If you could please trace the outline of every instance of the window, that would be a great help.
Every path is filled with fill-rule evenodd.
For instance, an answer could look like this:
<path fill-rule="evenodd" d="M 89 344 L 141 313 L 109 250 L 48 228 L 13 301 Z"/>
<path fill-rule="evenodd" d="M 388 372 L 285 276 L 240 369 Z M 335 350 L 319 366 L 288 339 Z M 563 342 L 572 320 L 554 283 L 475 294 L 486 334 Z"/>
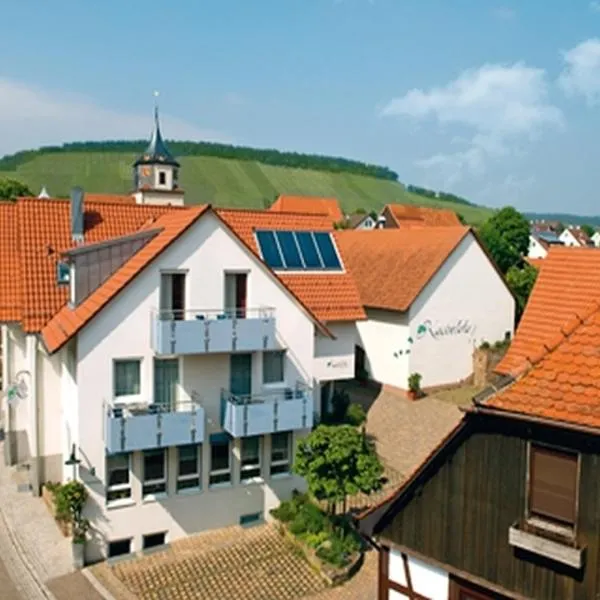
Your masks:
<path fill-rule="evenodd" d="M 230 442 L 227 440 L 223 440 L 219 439 L 211 442 L 211 459 L 209 479 L 209 484 L 212 486 L 231 483 L 231 473 Z"/>
<path fill-rule="evenodd" d="M 575 525 L 577 504 L 577 485 L 578 455 L 576 454 L 533 444 L 530 447 L 529 483 L 529 515 L 571 526 Z"/>
<path fill-rule="evenodd" d="M 270 471 L 271 475 L 289 474 L 290 468 L 291 439 L 290 431 L 277 433 L 271 435 L 271 467 Z"/>
<path fill-rule="evenodd" d="M 133 395 L 140 395 L 141 365 L 141 361 L 139 360 L 116 360 L 114 363 L 114 397 Z"/>
<path fill-rule="evenodd" d="M 131 541 L 132 541 L 129 537 L 128 539 L 124 539 L 112 541 L 108 543 L 107 556 L 111 558 L 131 553 Z"/>
<path fill-rule="evenodd" d="M 261 522 L 262 522 L 262 512 L 256 513 L 251 513 L 240 516 L 239 522 L 240 526 L 247 526 Z"/>
<path fill-rule="evenodd" d="M 201 486 L 201 471 L 200 467 L 201 461 L 201 447 L 197 445 L 187 445 L 178 447 L 178 461 L 177 484 L 177 491 L 180 492 L 188 490 L 198 490 Z"/>
<path fill-rule="evenodd" d="M 130 454 L 116 454 L 107 457 L 106 462 L 106 499 L 108 503 L 131 498 L 130 463 Z"/>
<path fill-rule="evenodd" d="M 159 171 L 159 185 L 166 185 L 166 172 L 162 171 Z"/>
<path fill-rule="evenodd" d="M 186 310 L 185 304 L 186 288 L 186 273 L 161 273 L 160 284 L 160 318 L 164 320 L 181 320 L 185 318 Z"/>
<path fill-rule="evenodd" d="M 143 482 L 142 493 L 144 497 L 157 495 L 166 493 L 167 489 L 166 462 L 166 451 L 163 449 L 146 451 L 143 454 Z"/>
<path fill-rule="evenodd" d="M 285 351 L 263 352 L 263 384 L 269 384 L 284 383 L 284 373 Z"/>
<path fill-rule="evenodd" d="M 166 541 L 166 532 L 159 532 L 161 533 L 156 533 L 144 535 L 142 541 L 144 550 L 161 546 L 165 545 Z"/>
<path fill-rule="evenodd" d="M 292 231 L 257 231 L 256 236 L 263 260 L 268 266 L 274 269 L 309 270 L 323 270 L 340 271 L 342 267 L 330 232 Z"/>
<path fill-rule="evenodd" d="M 254 436 L 250 437 L 244 438 L 241 441 L 241 482 L 252 480 L 261 476 L 261 452 L 262 446 L 260 436 Z"/>

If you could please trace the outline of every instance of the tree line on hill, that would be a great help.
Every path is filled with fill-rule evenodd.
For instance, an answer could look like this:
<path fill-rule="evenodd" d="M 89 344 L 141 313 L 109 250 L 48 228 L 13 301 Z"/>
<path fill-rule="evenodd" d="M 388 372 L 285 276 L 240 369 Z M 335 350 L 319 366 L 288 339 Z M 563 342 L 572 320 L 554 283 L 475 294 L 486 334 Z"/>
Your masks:
<path fill-rule="evenodd" d="M 293 152 L 285 152 L 272 149 L 258 149 L 211 142 L 169 141 L 169 148 L 176 157 L 204 156 L 258 162 L 269 165 L 323 171 L 348 173 L 398 182 L 398 174 L 386 167 L 343 158 Z M 81 152 L 124 153 L 141 154 L 147 146 L 147 140 L 121 141 L 80 142 L 68 143 L 58 146 L 49 146 L 34 150 L 26 150 L 0 158 L 0 171 L 13 171 L 21 165 L 43 154 L 51 154 Z"/>
<path fill-rule="evenodd" d="M 450 193 L 440 191 L 436 191 L 426 188 L 410 184 L 405 188 L 412 193 L 424 197 L 471 206 L 477 206 L 477 205 L 460 196 Z"/>

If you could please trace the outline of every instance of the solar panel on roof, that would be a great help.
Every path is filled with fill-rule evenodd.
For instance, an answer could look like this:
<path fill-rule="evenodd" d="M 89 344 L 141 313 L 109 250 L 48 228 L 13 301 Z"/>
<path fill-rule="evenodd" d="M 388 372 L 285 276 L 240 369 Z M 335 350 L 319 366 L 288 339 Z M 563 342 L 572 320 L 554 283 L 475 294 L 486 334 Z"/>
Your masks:
<path fill-rule="evenodd" d="M 280 246 L 285 264 L 288 269 L 303 269 L 304 267 L 295 238 L 294 233 L 290 231 L 277 231 L 275 234 Z"/>
<path fill-rule="evenodd" d="M 256 233 L 259 246 L 263 259 L 268 266 L 274 269 L 283 268 L 284 266 L 283 260 L 273 232 L 271 231 L 260 231 Z"/>
<path fill-rule="evenodd" d="M 317 232 L 313 235 L 323 261 L 324 267 L 327 269 L 341 269 L 341 265 L 338 257 L 330 234 L 326 232 Z"/>
<path fill-rule="evenodd" d="M 258 244 L 264 261 L 273 269 L 306 270 L 341 270 L 342 268 L 330 232 L 289 231 L 278 230 L 276 231 L 260 231 L 256 232 Z"/>
<path fill-rule="evenodd" d="M 324 268 L 318 252 L 314 238 L 311 232 L 296 232 L 296 238 L 301 251 L 305 266 L 308 269 L 319 269 Z"/>

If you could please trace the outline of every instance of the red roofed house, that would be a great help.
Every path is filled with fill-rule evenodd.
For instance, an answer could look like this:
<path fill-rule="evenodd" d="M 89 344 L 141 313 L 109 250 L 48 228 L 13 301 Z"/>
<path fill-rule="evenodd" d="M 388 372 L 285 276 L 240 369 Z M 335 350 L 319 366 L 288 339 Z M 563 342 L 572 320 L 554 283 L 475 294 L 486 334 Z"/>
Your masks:
<path fill-rule="evenodd" d="M 75 473 L 90 493 L 86 514 L 95 530 L 86 543 L 86 560 L 91 561 L 150 548 L 201 530 L 265 519 L 273 506 L 305 483 L 290 473 L 295 444 L 312 426 L 323 396 L 331 395 L 331 382 L 354 377 L 354 323 L 366 317 L 355 285 L 340 259 L 329 216 L 166 206 L 181 194 L 176 187 L 177 165 L 162 141 L 157 122 L 151 145 L 135 165 L 137 202 L 86 197 L 76 188 L 70 201 L 28 198 L 0 206 L 2 269 L 0 273 L 0 313 L 7 412 L 5 416 L 8 462 L 28 465 L 32 491 L 38 495 L 43 482 L 70 480 L 74 469 L 64 461 L 73 454 L 81 462 Z"/>
<path fill-rule="evenodd" d="M 562 231 L 563 232 L 559 235 L 559 239 L 565 246 L 572 247 L 587 247 L 595 245 L 586 233 L 580 227 L 568 227 Z"/>
<path fill-rule="evenodd" d="M 597 562 L 600 546 L 599 512 L 600 450 L 600 304 L 592 298 L 597 289 L 593 281 L 596 250 L 552 248 L 545 261 L 514 343 L 515 354 L 508 353 L 501 370 L 510 372 L 498 388 L 491 387 L 474 398 L 462 421 L 410 476 L 397 492 L 359 517 L 360 529 L 380 548 L 379 598 L 496 599 L 583 600 L 600 596 Z M 560 290 L 569 279 L 571 289 Z"/>
<path fill-rule="evenodd" d="M 413 205 L 387 204 L 382 211 L 380 216 L 384 218 L 384 228 L 402 228 L 406 229 L 411 227 L 436 226 L 460 226 L 461 223 L 456 213 L 452 210 L 424 207 Z"/>
<path fill-rule="evenodd" d="M 336 238 L 344 261 L 355 281 L 368 318 L 357 323 L 357 369 L 380 383 L 407 390 L 409 376 L 415 372 L 421 375 L 423 388 L 458 383 L 473 373 L 473 350 L 484 341 L 493 342 L 511 337 L 514 329 L 515 300 L 502 277 L 472 231 L 467 227 L 457 225 L 374 230 L 370 231 L 337 231 Z"/>
<path fill-rule="evenodd" d="M 344 215 L 336 198 L 329 198 L 313 196 L 304 196 L 280 195 L 268 210 L 275 212 L 322 215 L 327 216 L 331 219 L 332 225 L 344 221 Z"/>

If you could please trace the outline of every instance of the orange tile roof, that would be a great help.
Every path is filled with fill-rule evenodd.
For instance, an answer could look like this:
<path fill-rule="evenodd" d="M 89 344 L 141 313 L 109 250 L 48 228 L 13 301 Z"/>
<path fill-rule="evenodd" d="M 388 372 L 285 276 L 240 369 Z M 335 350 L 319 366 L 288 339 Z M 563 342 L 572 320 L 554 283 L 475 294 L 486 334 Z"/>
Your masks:
<path fill-rule="evenodd" d="M 131 194 L 127 195 L 103 194 L 97 194 L 85 193 L 84 200 L 88 202 L 95 202 L 118 203 L 135 204 L 136 202 L 135 197 Z"/>
<path fill-rule="evenodd" d="M 393 204 L 389 204 L 384 207 L 389 213 L 395 221 L 397 226 L 403 228 L 425 226 L 461 226 L 460 220 L 454 211 L 446 209 L 438 209 L 413 205 Z"/>
<path fill-rule="evenodd" d="M 537 355 L 548 341 L 553 339 L 559 333 L 561 326 L 575 314 L 581 314 L 586 308 L 591 299 L 600 299 L 600 251 L 595 248 L 584 248 L 552 246 L 543 262 L 535 284 L 514 338 L 506 354 L 496 368 L 498 373 L 515 375 L 523 371 L 528 363 L 528 357 Z"/>
<path fill-rule="evenodd" d="M 42 337 L 49 352 L 56 351 L 88 322 L 115 296 L 142 271 L 145 267 L 174 241 L 200 217 L 209 207 L 204 205 L 164 214 L 157 219 L 154 227 L 163 229 L 78 306 L 74 308 L 65 305 L 42 330 Z"/>
<path fill-rule="evenodd" d="M 342 221 L 344 216 L 337 199 L 332 197 L 331 198 L 312 196 L 302 196 L 280 195 L 276 201 L 271 206 L 268 210 L 276 212 L 305 214 L 326 215 L 335 223 Z"/>
<path fill-rule="evenodd" d="M 4 256 L 9 255 L 13 260 L 5 265 L 4 278 L 8 267 L 11 273 L 18 273 L 17 280 L 20 286 L 10 285 L 0 287 L 0 314 L 12 320 L 19 320 L 26 332 L 37 332 L 54 316 L 67 300 L 68 291 L 65 286 L 56 286 L 56 265 L 62 252 L 74 247 L 70 232 L 70 204 L 69 200 L 22 198 L 12 205 L 13 215 L 8 210 L 0 214 L 0 218 L 9 219 L 13 226 L 10 236 L 4 235 L 0 243 Z M 152 218 L 157 218 L 168 211 L 181 210 L 175 207 L 130 205 L 126 204 L 84 201 L 85 242 L 89 243 L 102 241 L 136 232 Z"/>
<path fill-rule="evenodd" d="M 456 227 L 437 227 L 414 229 L 403 231 L 397 229 L 361 230 L 336 231 L 336 239 L 345 264 L 356 282 L 363 305 L 369 307 L 403 311 L 407 310 L 422 290 L 462 240 L 470 231 L 469 227 L 460 226 Z"/>
<path fill-rule="evenodd" d="M 283 282 L 321 322 L 336 321 L 359 320 L 366 318 L 357 287 L 349 272 L 337 273 L 276 273 Z M 331 220 L 326 216 L 237 209 L 217 209 L 215 211 L 252 251 L 260 258 L 259 250 L 253 233 L 259 229 L 327 231 L 332 231 Z"/>
<path fill-rule="evenodd" d="M 549 340 L 539 354 L 531 358 L 533 365 L 522 377 L 509 387 L 484 402 L 484 406 L 561 422 L 600 428 L 600 354 L 597 349 L 600 338 L 600 303 L 588 301 L 587 306 L 578 317 L 574 316 L 557 331 L 553 340 Z"/>
<path fill-rule="evenodd" d="M 2 266 L 0 270 L 0 321 L 17 321 L 21 318 L 22 286 L 19 251 L 19 233 L 16 203 L 0 203 L 0 229 L 2 233 L 2 242 L 0 246 L 0 259 Z"/>
<path fill-rule="evenodd" d="M 542 258 L 532 258 L 526 257 L 525 260 L 528 264 L 535 268 L 539 270 L 544 262 L 546 260 Z"/>

